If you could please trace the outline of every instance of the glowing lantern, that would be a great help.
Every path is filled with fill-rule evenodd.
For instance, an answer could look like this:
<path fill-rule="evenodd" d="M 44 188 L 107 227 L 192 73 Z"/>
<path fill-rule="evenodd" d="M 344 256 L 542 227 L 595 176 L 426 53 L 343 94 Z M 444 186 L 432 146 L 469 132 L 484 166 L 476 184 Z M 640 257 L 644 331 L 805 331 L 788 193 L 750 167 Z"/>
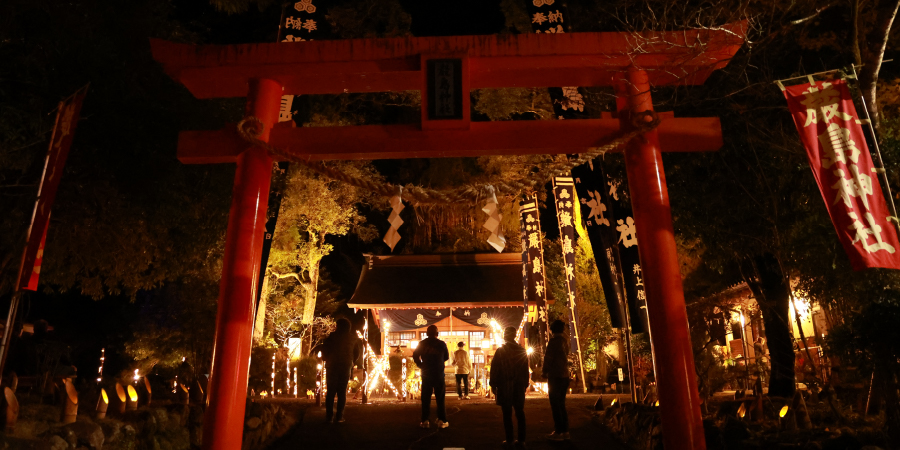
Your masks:
<path fill-rule="evenodd" d="M 786 405 L 782 407 L 779 413 L 779 417 L 783 418 L 787 414 L 789 410 L 789 406 L 787 405 Z"/>
<path fill-rule="evenodd" d="M 179 382 L 177 384 L 179 388 L 177 391 L 177 399 L 179 404 L 185 404 L 185 405 L 189 404 L 190 398 L 190 391 L 188 387 L 183 384 Z"/>
<path fill-rule="evenodd" d="M 120 383 L 116 383 L 116 395 L 113 399 L 115 408 L 115 411 L 121 414 L 125 412 L 126 404 L 127 399 L 124 387 Z"/>
<path fill-rule="evenodd" d="M 105 390 L 106 389 L 101 388 L 96 409 L 98 419 L 102 419 L 106 417 L 107 410 L 109 405 L 109 398 Z"/>
<path fill-rule="evenodd" d="M 143 376 L 143 385 L 146 392 L 146 395 L 145 404 L 148 405 L 151 403 L 152 395 L 152 389 L 150 384 L 149 377 L 145 376 L 144 378 Z"/>
<path fill-rule="evenodd" d="M 6 430 L 8 433 L 14 430 L 17 420 L 19 412 L 19 405 L 13 389 L 6 385 L 3 389 L 3 400 L 4 398 L 6 403 L 5 410 L 5 422 Z"/>
<path fill-rule="evenodd" d="M 67 424 L 75 422 L 77 416 L 78 402 L 78 394 L 72 382 L 72 378 L 65 378 L 63 382 L 66 393 L 64 400 L 61 422 Z"/>
<path fill-rule="evenodd" d="M 127 387 L 127 410 L 136 410 L 138 403 L 138 397 L 137 392 L 132 385 L 129 384 Z"/>

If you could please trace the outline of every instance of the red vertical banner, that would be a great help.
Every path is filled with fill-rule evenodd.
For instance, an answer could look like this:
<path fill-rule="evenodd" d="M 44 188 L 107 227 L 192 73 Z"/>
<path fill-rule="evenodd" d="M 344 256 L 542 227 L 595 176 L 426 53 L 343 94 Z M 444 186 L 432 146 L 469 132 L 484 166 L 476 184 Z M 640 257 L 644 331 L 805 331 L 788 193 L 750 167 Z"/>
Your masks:
<path fill-rule="evenodd" d="M 62 175 L 65 164 L 73 139 L 83 101 L 87 90 L 86 86 L 60 103 L 58 110 L 51 140 L 39 189 L 32 220 L 27 236 L 27 241 L 18 278 L 18 289 L 36 290 L 43 256 L 44 243 L 49 225 L 50 212 Z"/>
<path fill-rule="evenodd" d="M 852 98 L 844 80 L 832 80 L 785 87 L 784 93 L 794 121 L 806 150 L 811 169 L 815 177 L 840 240 L 855 270 L 874 267 L 900 269 L 900 247 L 897 230 L 889 219 L 891 215 L 886 203 Z"/>

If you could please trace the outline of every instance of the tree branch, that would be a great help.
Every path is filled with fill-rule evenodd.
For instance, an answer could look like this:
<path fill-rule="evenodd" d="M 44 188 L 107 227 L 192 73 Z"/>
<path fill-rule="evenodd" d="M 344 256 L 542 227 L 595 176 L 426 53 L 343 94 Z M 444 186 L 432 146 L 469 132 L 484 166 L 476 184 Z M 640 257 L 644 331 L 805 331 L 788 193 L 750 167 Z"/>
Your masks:
<path fill-rule="evenodd" d="M 806 17 L 800 19 L 794 20 L 789 23 L 792 25 L 797 25 L 806 22 L 815 18 L 823 12 L 839 2 L 835 1 L 824 6 L 816 9 L 814 13 Z"/>
<path fill-rule="evenodd" d="M 297 273 L 289 273 L 281 274 L 270 270 L 272 275 L 279 279 L 287 278 L 291 277 L 296 279 L 301 285 L 304 283 L 299 274 Z"/>

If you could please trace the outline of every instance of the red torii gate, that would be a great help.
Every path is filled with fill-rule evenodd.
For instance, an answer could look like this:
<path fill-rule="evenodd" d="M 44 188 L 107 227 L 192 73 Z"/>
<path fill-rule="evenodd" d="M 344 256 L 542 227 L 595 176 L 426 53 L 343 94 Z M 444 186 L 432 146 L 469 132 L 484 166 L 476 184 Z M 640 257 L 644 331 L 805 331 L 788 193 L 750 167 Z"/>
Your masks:
<path fill-rule="evenodd" d="M 628 116 L 653 109 L 649 86 L 703 84 L 712 71 L 724 67 L 745 41 L 746 23 L 738 23 L 711 30 L 639 33 L 591 33 L 372 39 L 216 46 L 198 46 L 151 40 L 153 55 L 171 77 L 185 85 L 197 98 L 248 97 L 246 116 L 255 116 L 265 126 L 259 139 L 313 160 L 448 157 L 497 154 L 578 153 L 612 138 L 621 129 L 632 128 Z M 670 151 L 715 151 L 723 145 L 718 118 L 675 118 L 668 114 L 659 127 L 626 145 L 625 157 L 646 285 L 647 304 L 655 356 L 664 441 L 668 449 L 705 449 L 705 445 L 688 324 L 660 147 Z M 232 126 L 218 131 L 184 131 L 179 136 L 178 159 L 191 164 L 235 162 L 237 166 L 218 304 L 215 345 L 203 436 L 204 450 L 238 450 L 241 445 L 255 300 L 273 157 L 262 148 L 249 147 Z M 619 119 L 501 122 L 470 122 L 470 89 L 512 87 L 595 86 L 616 86 Z M 285 94 L 326 94 L 414 90 L 422 91 L 422 124 L 323 128 L 296 128 L 292 122 L 277 124 L 281 97 Z M 454 120 L 434 120 L 427 92 L 429 63 L 452 60 L 456 64 L 460 95 Z"/>

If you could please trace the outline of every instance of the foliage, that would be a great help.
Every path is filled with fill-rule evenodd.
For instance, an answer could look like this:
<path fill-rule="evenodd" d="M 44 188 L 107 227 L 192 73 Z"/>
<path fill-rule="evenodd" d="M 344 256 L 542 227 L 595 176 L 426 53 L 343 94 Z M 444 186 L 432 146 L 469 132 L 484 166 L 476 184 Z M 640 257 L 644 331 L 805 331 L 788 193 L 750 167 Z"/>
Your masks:
<path fill-rule="evenodd" d="M 132 326 L 132 336 L 125 341 L 125 353 L 135 361 L 135 366 L 127 368 L 126 373 L 138 368 L 141 373 L 148 373 L 156 366 L 171 368 L 177 367 L 184 360 L 199 373 L 208 373 L 209 364 L 212 354 L 215 321 L 217 282 L 204 285 L 196 283 L 169 283 L 164 287 L 147 292 L 139 297 L 140 312 L 137 320 Z"/>
<path fill-rule="evenodd" d="M 364 204 L 372 198 L 370 193 L 345 183 L 331 180 L 310 172 L 302 166 L 292 165 L 288 171 L 279 218 L 274 235 L 267 270 L 268 283 L 274 284 L 274 288 L 266 289 L 263 293 L 267 302 L 272 301 L 267 307 L 267 313 L 273 321 L 276 334 L 282 345 L 289 335 L 300 331 L 305 310 L 311 313 L 315 310 L 323 311 L 317 304 L 317 297 L 320 292 L 326 293 L 324 301 L 328 314 L 336 310 L 335 298 L 338 292 L 335 287 L 320 289 L 320 261 L 333 250 L 332 244 L 326 242 L 326 236 L 341 236 L 353 231 L 363 241 L 372 240 L 376 235 L 373 227 L 364 225 L 367 219 L 358 212 L 358 205 Z M 377 174 L 369 163 L 334 163 L 345 173 L 378 179 Z"/>
<path fill-rule="evenodd" d="M 133 296 L 141 289 L 152 289 L 169 280 L 198 279 L 197 269 L 217 260 L 227 212 L 230 178 L 227 169 L 212 167 L 185 167 L 172 158 L 175 135 L 181 126 L 201 128 L 213 127 L 231 113 L 226 102 L 199 102 L 174 85 L 155 65 L 148 51 L 134 51 L 135 44 L 149 35 L 183 41 L 197 38 L 169 16 L 174 12 L 170 4 L 147 0 L 120 5 L 88 5 L 82 2 L 62 4 L 55 2 L 5 2 L 3 8 L 4 25 L 0 30 L 0 52 L 5 62 L 0 70 L 4 87 L 0 93 L 0 210 L 5 211 L 0 220 L 0 295 L 9 291 L 11 278 L 15 275 L 41 172 L 56 103 L 86 83 L 91 83 L 52 215 L 41 280 L 42 284 L 80 291 L 95 298 L 120 292 Z"/>
<path fill-rule="evenodd" d="M 345 2 L 329 9 L 328 14 L 332 29 L 339 38 L 344 39 L 382 37 L 400 37 L 408 35 L 411 22 L 411 17 L 397 0 L 363 0 L 359 1 Z"/>

